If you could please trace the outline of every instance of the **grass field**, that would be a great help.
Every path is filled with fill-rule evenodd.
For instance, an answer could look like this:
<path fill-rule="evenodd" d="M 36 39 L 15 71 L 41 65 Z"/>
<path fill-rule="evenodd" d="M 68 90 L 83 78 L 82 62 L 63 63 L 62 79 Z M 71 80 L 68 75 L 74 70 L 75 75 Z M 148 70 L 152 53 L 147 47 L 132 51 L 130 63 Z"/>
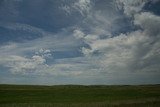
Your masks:
<path fill-rule="evenodd" d="M 46 86 L 39 86 L 11 85 L 0 85 L 0 107 L 160 107 L 160 85 L 154 85 L 134 86 L 84 86 L 78 85 Z"/>

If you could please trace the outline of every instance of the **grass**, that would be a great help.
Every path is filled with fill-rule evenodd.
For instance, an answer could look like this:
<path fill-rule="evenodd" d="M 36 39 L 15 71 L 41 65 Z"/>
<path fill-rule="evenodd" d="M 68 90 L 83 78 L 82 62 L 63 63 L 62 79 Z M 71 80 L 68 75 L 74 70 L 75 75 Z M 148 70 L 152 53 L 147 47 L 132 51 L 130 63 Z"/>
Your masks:
<path fill-rule="evenodd" d="M 46 86 L 35 86 L 15 85 L 0 85 L 0 107 L 136 107 L 159 107 L 160 105 L 160 85 L 154 85 L 134 86 L 84 86 L 78 85 Z"/>

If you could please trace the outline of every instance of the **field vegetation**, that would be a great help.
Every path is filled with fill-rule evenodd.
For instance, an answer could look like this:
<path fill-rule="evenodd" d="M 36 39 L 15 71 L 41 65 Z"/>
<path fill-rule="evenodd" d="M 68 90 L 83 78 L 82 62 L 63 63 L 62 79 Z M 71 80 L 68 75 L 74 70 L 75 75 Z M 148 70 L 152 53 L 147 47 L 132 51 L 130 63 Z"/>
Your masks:
<path fill-rule="evenodd" d="M 0 107 L 160 107 L 160 85 L 151 85 L 129 86 L 125 85 L 123 86 L 106 86 L 101 85 L 89 86 L 73 85 L 41 86 L 37 86 L 17 85 L 0 85 Z"/>

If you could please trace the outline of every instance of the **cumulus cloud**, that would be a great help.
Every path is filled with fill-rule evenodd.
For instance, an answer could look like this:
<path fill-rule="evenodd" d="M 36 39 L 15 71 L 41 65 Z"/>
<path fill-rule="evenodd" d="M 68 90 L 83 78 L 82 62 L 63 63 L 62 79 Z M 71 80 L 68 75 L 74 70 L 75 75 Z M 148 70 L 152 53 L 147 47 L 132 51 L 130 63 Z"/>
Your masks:
<path fill-rule="evenodd" d="M 0 65 L 5 67 L 7 68 L 13 73 L 30 74 L 28 73 L 39 74 L 47 74 L 49 70 L 49 65 L 52 66 L 52 62 L 48 64 L 47 60 L 49 60 L 53 58 L 54 57 L 53 53 L 55 52 L 53 51 L 60 51 L 60 52 L 73 50 L 75 48 L 82 44 L 72 36 L 64 37 L 65 34 L 66 36 L 66 31 L 64 30 L 63 32 L 59 33 L 56 34 L 56 35 L 50 32 L 47 32 L 41 29 L 27 25 L 20 25 L 20 26 L 16 24 L 14 28 L 14 25 L 9 27 L 10 29 L 19 30 L 23 29 L 24 30 L 32 32 L 39 33 L 40 32 L 43 36 L 43 37 L 35 39 L 28 41 L 22 42 L 24 43 L 9 42 L 5 44 L 0 46 Z M 4 25 L 7 26 L 9 25 Z"/>
<path fill-rule="evenodd" d="M 91 6 L 91 1 L 89 0 L 78 0 L 78 2 L 75 2 L 74 6 L 73 7 L 78 10 L 79 10 L 82 15 L 85 13 L 89 13 Z"/>
<path fill-rule="evenodd" d="M 1 64 L 6 67 L 7 67 L 14 73 L 19 73 L 24 74 L 30 72 L 35 72 L 36 74 L 37 70 L 39 73 L 43 67 L 43 71 L 48 65 L 47 66 L 46 61 L 49 53 L 51 56 L 50 50 L 45 50 L 43 51 L 44 53 L 39 54 L 39 53 L 34 55 L 30 58 L 29 58 L 22 56 L 14 55 L 10 55 L 4 56 L 6 55 L 1 56 L 0 64 Z M 46 54 L 47 52 L 47 56 Z"/>
<path fill-rule="evenodd" d="M 2 26 L 8 29 L 24 31 L 37 33 L 43 36 L 34 40 L 28 41 L 21 43 L 13 43 L 11 42 L 4 45 L 0 46 L 0 65 L 4 66 L 8 68 L 15 73 L 19 72 L 27 74 L 28 73 L 43 74 L 73 78 L 76 77 L 82 78 L 88 80 L 85 78 L 93 78 L 94 81 L 103 79 L 104 84 L 108 80 L 113 80 L 113 79 L 118 81 L 124 79 L 128 79 L 132 78 L 136 81 L 137 78 L 141 79 L 143 76 L 147 78 L 152 74 L 153 77 L 159 75 L 160 63 L 160 16 L 154 14 L 150 12 L 144 12 L 143 8 L 148 1 L 154 3 L 158 0 L 109 0 L 103 1 L 80 0 L 74 1 L 68 4 L 60 5 L 60 9 L 66 11 L 68 15 L 67 17 L 77 15 L 83 17 L 76 25 L 70 26 L 61 30 L 62 31 L 55 34 L 51 32 L 47 32 L 43 29 L 37 28 L 27 24 L 0 24 Z M 70 54 L 74 54 L 75 50 L 79 55 L 75 57 L 67 57 L 67 52 Z M 54 54 L 63 52 L 65 53 L 60 54 L 56 54 L 63 57 L 58 59 L 54 58 Z"/>
<path fill-rule="evenodd" d="M 146 12 L 145 12 L 135 15 L 135 18 L 134 23 L 137 25 L 141 26 L 141 28 L 145 30 L 146 34 L 153 36 L 157 36 L 158 35 L 159 37 L 160 31 L 160 25 L 159 27 L 160 23 L 160 17 L 152 14 L 153 13 Z"/>
<path fill-rule="evenodd" d="M 99 38 L 99 35 L 97 35 L 97 38 L 93 36 L 90 37 L 95 39 L 89 39 L 90 42 L 84 42 L 89 45 L 89 49 L 88 47 L 83 47 L 82 49 L 82 53 L 87 57 L 98 57 L 99 59 L 98 64 L 100 67 L 102 72 L 110 73 L 117 72 L 148 72 L 157 71 L 157 73 L 159 68 L 158 66 L 160 61 L 159 56 L 159 48 L 158 43 L 159 45 L 160 27 L 159 29 L 160 23 L 159 16 L 154 15 L 151 13 L 147 12 L 143 12 L 141 11 L 147 0 L 140 0 L 135 1 L 135 0 L 131 1 L 123 0 L 118 1 L 124 5 L 118 4 L 122 6 L 123 6 L 124 12 L 126 14 L 127 18 L 128 16 L 133 18 L 134 26 L 138 26 L 142 28 L 138 30 L 130 32 L 131 33 L 121 34 L 111 38 Z M 84 41 L 88 41 L 86 35 L 83 37 Z M 93 56 L 94 53 L 98 53 L 96 54 Z M 157 59 L 154 58 L 156 57 Z"/>
<path fill-rule="evenodd" d="M 76 28 L 73 32 L 73 36 L 77 39 L 79 39 L 84 42 L 87 46 L 81 47 L 81 51 L 84 55 L 84 56 L 92 66 L 98 65 L 95 68 L 97 72 L 100 71 L 99 73 L 113 73 L 124 72 L 128 73 L 135 72 L 147 72 L 158 71 L 159 67 L 158 68 L 159 62 L 159 30 L 160 32 L 159 25 L 159 16 L 157 16 L 151 13 L 147 12 L 143 12 L 143 6 L 150 0 L 130 0 L 132 1 L 124 0 L 117 0 L 115 5 L 112 6 L 115 8 L 118 6 L 118 9 L 123 10 L 123 12 L 125 16 L 122 16 L 118 14 L 119 11 L 115 9 L 112 10 L 113 14 L 109 16 L 103 14 L 103 10 L 98 11 L 96 10 L 90 12 L 92 13 L 87 16 L 85 21 L 89 23 L 87 24 L 90 26 L 87 26 L 90 32 L 86 32 L 83 28 Z M 124 17 L 131 18 L 131 20 L 132 26 L 139 27 L 140 27 L 140 29 L 129 32 L 119 34 L 115 36 L 111 35 L 112 29 L 111 31 L 112 26 L 117 29 L 115 23 L 117 19 L 121 18 Z M 93 23 L 89 22 L 94 22 L 94 25 Z"/>
<path fill-rule="evenodd" d="M 41 48 L 38 52 L 35 52 L 36 55 L 41 55 L 43 57 L 47 57 L 47 58 L 52 56 L 51 51 L 52 50 L 46 49 L 46 50 Z"/>
<path fill-rule="evenodd" d="M 81 31 L 77 29 L 73 31 L 73 36 L 78 39 L 80 39 L 84 38 L 85 34 Z"/>

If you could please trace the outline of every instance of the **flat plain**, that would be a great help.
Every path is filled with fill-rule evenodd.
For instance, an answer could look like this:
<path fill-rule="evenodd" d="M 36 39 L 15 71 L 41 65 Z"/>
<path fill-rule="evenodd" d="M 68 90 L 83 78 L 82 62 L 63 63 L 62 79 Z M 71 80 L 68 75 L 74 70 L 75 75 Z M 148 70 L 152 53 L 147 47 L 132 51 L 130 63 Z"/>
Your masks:
<path fill-rule="evenodd" d="M 105 85 L 93 85 L 89 86 L 77 85 L 67 85 L 45 86 L 23 85 L 0 85 L 0 107 L 160 107 L 160 85 L 136 85 L 132 86 L 128 85 L 113 85 L 109 86 Z"/>

